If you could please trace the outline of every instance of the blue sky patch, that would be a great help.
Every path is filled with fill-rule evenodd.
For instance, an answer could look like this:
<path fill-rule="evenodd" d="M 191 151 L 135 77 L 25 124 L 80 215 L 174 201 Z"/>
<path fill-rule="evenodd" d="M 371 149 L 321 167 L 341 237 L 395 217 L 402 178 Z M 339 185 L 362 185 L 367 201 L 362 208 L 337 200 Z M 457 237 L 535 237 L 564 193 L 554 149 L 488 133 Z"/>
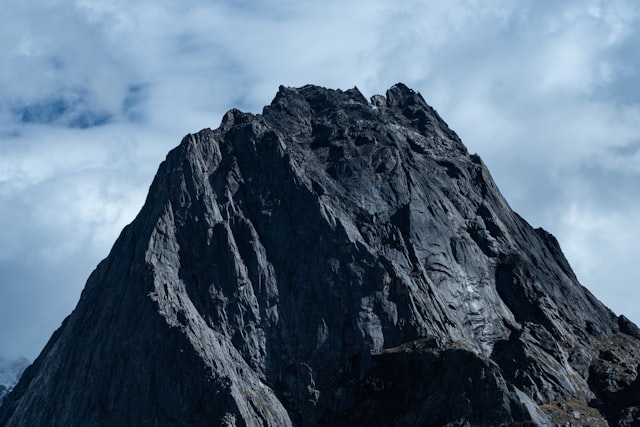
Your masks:
<path fill-rule="evenodd" d="M 14 113 L 22 124 L 37 124 L 56 125 L 83 129 L 106 124 L 112 119 L 112 115 L 105 111 L 97 108 L 92 108 L 90 97 L 85 91 L 75 90 L 60 95 L 39 100 L 14 108 Z"/>

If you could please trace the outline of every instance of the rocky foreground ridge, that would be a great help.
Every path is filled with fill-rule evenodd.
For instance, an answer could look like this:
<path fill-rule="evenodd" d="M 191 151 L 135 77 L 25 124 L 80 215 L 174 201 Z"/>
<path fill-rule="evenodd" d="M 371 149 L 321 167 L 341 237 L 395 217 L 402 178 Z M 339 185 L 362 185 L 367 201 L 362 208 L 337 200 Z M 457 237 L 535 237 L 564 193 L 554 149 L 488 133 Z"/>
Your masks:
<path fill-rule="evenodd" d="M 312 86 L 281 89 L 260 116 L 231 109 L 216 130 L 206 129 L 186 137 L 162 162 L 140 214 L 121 234 L 109 255 L 90 276 L 79 302 L 0 408 L 1 426 L 116 425 L 185 426 L 486 425 L 638 425 L 640 421 L 640 330 L 623 316 L 617 317 L 579 284 L 553 235 L 532 227 L 508 207 L 479 156 L 469 154 L 459 138 L 417 92 L 399 84 L 369 101 L 356 89 L 341 91 Z"/>

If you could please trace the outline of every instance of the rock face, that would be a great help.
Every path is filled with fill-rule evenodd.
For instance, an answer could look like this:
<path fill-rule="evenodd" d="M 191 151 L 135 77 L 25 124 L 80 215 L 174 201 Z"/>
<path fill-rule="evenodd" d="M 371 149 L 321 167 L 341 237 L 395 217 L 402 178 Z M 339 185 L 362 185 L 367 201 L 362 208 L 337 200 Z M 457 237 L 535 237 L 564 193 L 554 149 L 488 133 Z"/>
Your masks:
<path fill-rule="evenodd" d="M 22 357 L 21 358 L 9 360 L 0 357 L 0 405 L 6 396 L 13 388 L 18 381 L 26 367 L 30 364 L 26 358 Z"/>
<path fill-rule="evenodd" d="M 229 110 L 218 129 L 189 134 L 160 167 L 141 213 L 121 234 L 108 257 L 92 272 L 80 301 L 0 408 L 0 425 L 109 425 L 192 426 L 435 425 L 637 425 L 640 421 L 640 331 L 632 322 L 611 312 L 579 284 L 552 234 L 532 227 L 508 207 L 479 156 L 469 154 L 457 136 L 419 94 L 400 83 L 368 102 L 357 89 L 342 91 L 310 86 L 281 89 L 260 116 Z"/>

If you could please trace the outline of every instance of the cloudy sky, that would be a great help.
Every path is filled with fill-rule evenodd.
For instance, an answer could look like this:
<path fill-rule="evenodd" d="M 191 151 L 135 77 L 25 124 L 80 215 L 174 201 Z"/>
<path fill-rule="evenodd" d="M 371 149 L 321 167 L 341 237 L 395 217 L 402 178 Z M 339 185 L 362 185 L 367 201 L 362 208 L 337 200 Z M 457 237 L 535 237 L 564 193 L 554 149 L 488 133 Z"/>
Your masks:
<path fill-rule="evenodd" d="M 108 251 L 123 226 L 131 221 L 141 206 L 158 164 L 186 133 L 217 126 L 224 112 L 233 107 L 256 113 L 273 98 L 279 85 L 298 86 L 308 83 L 345 89 L 357 86 L 367 97 L 382 92 L 399 80 L 422 93 L 466 143 L 470 151 L 480 153 L 512 207 L 536 227 L 541 226 L 556 235 L 582 283 L 614 310 L 640 323 L 640 245 L 640 86 L 639 82 L 640 8 L 634 0 L 547 0 L 444 1 L 328 0 L 313 3 L 297 0 L 29 0 L 7 0 L 0 15 L 0 295 L 0 357 L 35 356 L 76 303 L 87 276 Z"/>

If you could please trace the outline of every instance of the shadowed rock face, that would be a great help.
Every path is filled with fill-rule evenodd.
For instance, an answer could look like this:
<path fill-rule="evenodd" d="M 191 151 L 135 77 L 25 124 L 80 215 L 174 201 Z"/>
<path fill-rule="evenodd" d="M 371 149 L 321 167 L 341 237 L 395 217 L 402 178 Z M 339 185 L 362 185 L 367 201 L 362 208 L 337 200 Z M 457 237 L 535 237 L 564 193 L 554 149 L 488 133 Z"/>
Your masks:
<path fill-rule="evenodd" d="M 294 426 L 321 425 L 631 425 L 640 422 L 640 331 L 633 323 L 612 313 L 579 284 L 553 236 L 531 226 L 509 208 L 478 155 L 470 155 L 458 137 L 420 95 L 400 83 L 368 102 L 356 89 L 341 91 L 316 87 L 282 88 L 261 116 L 230 110 L 219 128 L 188 135 L 161 165 L 140 214 L 121 234 L 108 257 L 94 270 L 76 307 L 0 408 L 1 425 L 247 425 Z"/>

